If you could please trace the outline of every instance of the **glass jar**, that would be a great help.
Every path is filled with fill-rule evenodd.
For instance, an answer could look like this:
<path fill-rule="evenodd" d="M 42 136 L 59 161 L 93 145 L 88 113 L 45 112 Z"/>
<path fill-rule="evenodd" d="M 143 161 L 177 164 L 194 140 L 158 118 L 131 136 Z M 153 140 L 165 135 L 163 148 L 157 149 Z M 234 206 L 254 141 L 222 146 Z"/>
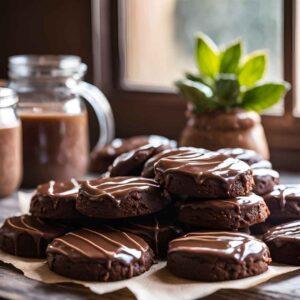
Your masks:
<path fill-rule="evenodd" d="M 114 125 L 112 113 L 108 102 L 103 94 L 94 86 L 81 80 L 87 69 L 86 65 L 82 63 L 80 58 L 76 56 L 50 56 L 22 55 L 10 57 L 9 64 L 10 87 L 18 93 L 20 101 L 18 107 L 18 112 L 22 122 L 23 132 L 23 148 L 24 168 L 23 187 L 33 187 L 40 183 L 52 180 L 68 180 L 72 178 L 80 179 L 86 174 L 89 160 L 88 127 L 87 112 L 82 97 L 92 106 L 98 119 L 100 132 L 97 148 L 113 140 L 114 130 Z"/>
<path fill-rule="evenodd" d="M 16 112 L 16 107 L 18 99 L 14 91 L 7 88 L 0 88 L 0 175 L 0 198 L 6 197 L 16 191 L 20 183 L 22 175 L 22 158 L 21 139 L 22 141 L 21 132 L 21 124 Z"/>

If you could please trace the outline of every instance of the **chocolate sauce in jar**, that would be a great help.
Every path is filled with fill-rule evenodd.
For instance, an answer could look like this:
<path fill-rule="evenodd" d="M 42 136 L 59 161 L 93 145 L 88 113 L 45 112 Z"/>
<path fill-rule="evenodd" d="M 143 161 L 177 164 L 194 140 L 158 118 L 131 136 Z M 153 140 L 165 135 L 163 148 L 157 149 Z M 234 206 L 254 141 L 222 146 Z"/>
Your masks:
<path fill-rule="evenodd" d="M 52 180 L 68 180 L 74 177 L 79 178 L 83 177 L 87 171 L 88 161 L 88 130 L 87 113 L 84 111 L 78 114 L 52 113 L 20 113 L 23 129 L 23 141 L 24 171 L 23 186 L 28 187 L 32 187 L 38 184 Z"/>
<path fill-rule="evenodd" d="M 15 192 L 18 187 L 21 180 L 22 174 L 21 131 L 21 125 L 18 117 L 16 113 L 16 106 L 18 99 L 13 90 L 6 88 L 0 88 L 0 175 L 0 198 L 6 197 Z"/>
<path fill-rule="evenodd" d="M 18 186 L 19 186 L 22 174 L 22 167 L 21 156 L 22 158 L 21 149 L 21 127 L 18 123 L 15 127 L 0 128 L 0 185 L 0 198 L 8 196 L 17 190 Z"/>

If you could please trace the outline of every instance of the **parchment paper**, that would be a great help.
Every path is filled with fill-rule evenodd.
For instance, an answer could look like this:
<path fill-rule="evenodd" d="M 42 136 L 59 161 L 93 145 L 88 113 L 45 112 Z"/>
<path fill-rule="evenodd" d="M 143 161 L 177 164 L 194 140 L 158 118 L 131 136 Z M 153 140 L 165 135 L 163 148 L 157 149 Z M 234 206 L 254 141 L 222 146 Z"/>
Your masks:
<path fill-rule="evenodd" d="M 205 296 L 223 288 L 231 288 L 240 289 L 252 287 L 278 275 L 296 270 L 298 267 L 274 265 L 270 266 L 268 271 L 260 275 L 239 280 L 210 283 L 199 282 L 188 280 L 178 278 L 169 273 L 165 266 L 166 262 L 160 262 L 156 264 L 147 272 L 137 277 L 126 280 L 110 283 L 102 283 L 86 282 L 73 280 L 57 275 L 49 270 L 45 261 L 43 260 L 19 258 L 2 252 L 0 252 L 0 260 L 11 264 L 22 271 L 26 277 L 47 283 L 55 283 L 70 282 L 80 284 L 89 288 L 95 293 L 100 294 L 112 292 L 123 288 L 127 288 L 135 295 L 138 300 L 151 300 L 155 299 L 166 300 L 180 299 L 185 300 L 190 300 Z M 23 213 L 27 213 L 31 194 L 24 193 L 20 193 L 19 198 L 20 208 Z"/>

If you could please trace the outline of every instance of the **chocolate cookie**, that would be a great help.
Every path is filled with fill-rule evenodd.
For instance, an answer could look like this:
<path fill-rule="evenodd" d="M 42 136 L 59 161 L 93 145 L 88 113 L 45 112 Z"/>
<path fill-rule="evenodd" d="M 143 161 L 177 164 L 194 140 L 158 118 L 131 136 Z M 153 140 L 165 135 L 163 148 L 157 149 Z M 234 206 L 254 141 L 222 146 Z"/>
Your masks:
<path fill-rule="evenodd" d="M 112 143 L 105 146 L 101 148 L 97 148 L 92 151 L 91 158 L 90 169 L 95 172 L 99 173 L 103 173 L 107 171 L 109 167 L 118 156 L 122 154 L 130 151 L 139 147 L 149 144 L 157 146 L 158 145 L 166 145 L 170 144 L 175 147 L 176 143 L 164 137 L 155 135 L 148 136 L 136 136 L 125 139 L 116 139 L 112 141 Z"/>
<path fill-rule="evenodd" d="M 47 245 L 55 238 L 64 234 L 68 231 L 67 227 L 60 224 L 51 223 L 47 223 L 39 218 L 27 215 L 23 215 L 6 219 L 0 230 L 0 248 L 6 252 L 17 256 L 33 258 L 44 258 Z"/>
<path fill-rule="evenodd" d="M 178 218 L 182 223 L 206 228 L 223 230 L 237 230 L 241 228 L 245 228 L 254 224 L 265 221 L 269 214 L 269 211 L 262 197 L 256 195 L 252 193 L 246 196 L 240 196 L 235 198 L 229 199 L 203 200 L 192 199 L 186 201 L 179 206 Z"/>
<path fill-rule="evenodd" d="M 234 197 L 247 194 L 252 190 L 253 180 L 252 171 L 249 165 L 237 159 L 226 156 L 217 152 L 209 152 L 202 149 L 198 151 L 192 150 L 188 150 L 182 153 L 162 158 L 155 164 L 155 180 L 169 192 L 177 195 L 204 198 Z"/>
<path fill-rule="evenodd" d="M 260 235 L 264 234 L 273 227 L 278 225 L 278 223 L 276 222 L 274 222 L 268 218 L 263 222 L 252 225 L 254 226 L 249 227 L 251 235 Z M 280 222 L 279 224 L 286 223 L 284 222 Z M 289 222 L 289 220 L 286 221 Z"/>
<path fill-rule="evenodd" d="M 156 257 L 160 258 L 164 258 L 167 256 L 168 246 L 169 242 L 174 239 L 184 234 L 183 230 L 179 224 L 166 213 L 162 214 L 158 214 L 140 217 L 138 218 L 127 219 L 124 223 L 120 225 L 120 229 L 123 231 L 132 233 L 137 235 L 144 239 L 150 246 L 154 252 Z"/>
<path fill-rule="evenodd" d="M 239 279 L 260 274 L 266 271 L 271 261 L 268 248 L 264 243 L 247 234 L 230 232 L 193 232 L 170 242 L 169 247 L 167 263 L 167 267 L 171 272 L 177 276 L 194 280 L 209 281 L 218 281 Z"/>
<path fill-rule="evenodd" d="M 252 150 L 240 148 L 221 148 L 223 149 L 219 149 L 218 152 L 243 161 L 248 164 L 251 165 L 255 163 L 257 163 L 263 160 L 263 159 L 259 154 Z"/>
<path fill-rule="evenodd" d="M 38 217 L 56 219 L 67 219 L 80 218 L 81 216 L 76 209 L 76 200 L 78 196 L 78 192 L 80 187 L 80 182 L 79 182 L 74 179 L 65 182 L 51 181 L 47 183 L 39 185 L 34 195 L 31 200 L 30 209 L 31 214 Z"/>
<path fill-rule="evenodd" d="M 261 161 L 251 164 L 251 168 L 254 169 L 272 169 L 272 165 L 270 161 L 266 160 L 261 160 Z"/>
<path fill-rule="evenodd" d="M 86 182 L 82 184 L 77 202 L 77 208 L 79 212 L 86 216 L 91 217 L 109 219 L 113 219 L 137 216 L 149 214 L 160 211 L 168 205 L 171 201 L 169 195 L 161 189 L 159 185 L 152 179 L 137 177 L 116 177 L 112 178 L 107 178 L 96 180 Z"/>
<path fill-rule="evenodd" d="M 265 195 L 264 199 L 270 211 L 270 219 L 278 221 L 288 219 L 292 220 L 299 219 L 300 215 L 300 185 L 278 185 L 274 187 L 272 192 Z"/>
<path fill-rule="evenodd" d="M 194 151 L 198 151 L 205 152 L 208 150 L 190 147 L 178 147 L 180 148 L 168 149 L 163 151 L 159 153 L 152 157 L 148 160 L 146 162 L 144 165 L 141 175 L 143 177 L 149 178 L 153 178 L 155 177 L 155 173 L 154 166 L 160 159 L 166 157 L 179 154 L 182 153 L 184 153 L 189 150 Z"/>
<path fill-rule="evenodd" d="M 273 227 L 266 233 L 263 237 L 264 242 L 268 245 L 271 254 L 272 260 L 276 262 L 294 265 L 300 265 L 300 221 L 298 220 L 293 222 L 287 223 Z"/>
<path fill-rule="evenodd" d="M 116 158 L 113 163 L 109 168 L 109 172 L 111 177 L 122 176 L 140 176 L 143 169 L 145 163 L 148 159 L 164 150 L 169 149 L 172 147 L 170 144 L 166 145 L 157 145 L 149 144 L 144 146 L 143 146 L 123 154 Z"/>
<path fill-rule="evenodd" d="M 254 170 L 253 168 L 253 173 L 254 183 L 253 192 L 258 195 L 264 195 L 272 191 L 274 187 L 274 186 L 279 184 L 279 174 L 277 171 L 270 169 L 265 169 L 255 168 Z"/>
<path fill-rule="evenodd" d="M 153 254 L 151 249 L 145 241 L 136 235 L 122 232 L 118 230 L 107 227 L 100 229 L 92 229 L 84 228 L 67 234 L 54 240 L 47 248 L 47 257 L 49 268 L 56 273 L 75 279 L 93 281 L 115 281 L 133 277 L 141 274 L 148 270 L 153 263 Z"/>

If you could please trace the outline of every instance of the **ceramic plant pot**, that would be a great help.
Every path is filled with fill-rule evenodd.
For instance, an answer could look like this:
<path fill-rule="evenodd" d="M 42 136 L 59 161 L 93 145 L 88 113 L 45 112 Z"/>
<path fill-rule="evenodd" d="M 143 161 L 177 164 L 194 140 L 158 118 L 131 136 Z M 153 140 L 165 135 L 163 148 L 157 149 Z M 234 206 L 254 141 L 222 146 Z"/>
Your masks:
<path fill-rule="evenodd" d="M 259 114 L 253 111 L 247 111 L 238 109 L 227 111 L 218 111 L 202 113 L 194 113 L 190 111 L 187 112 L 187 123 L 182 132 L 179 142 L 180 146 L 191 146 L 205 148 L 211 150 L 216 150 L 222 148 L 242 148 L 254 150 L 266 159 L 269 159 L 269 151 L 264 130 L 262 126 Z"/>

